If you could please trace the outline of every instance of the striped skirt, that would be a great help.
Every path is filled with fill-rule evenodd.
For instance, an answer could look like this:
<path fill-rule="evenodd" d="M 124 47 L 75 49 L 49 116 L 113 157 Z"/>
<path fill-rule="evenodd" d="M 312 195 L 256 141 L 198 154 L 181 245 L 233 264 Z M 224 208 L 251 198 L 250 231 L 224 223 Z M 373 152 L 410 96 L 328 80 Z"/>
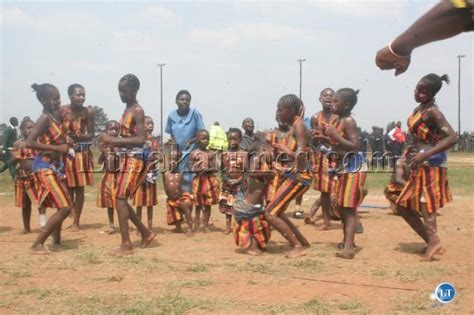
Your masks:
<path fill-rule="evenodd" d="M 256 241 L 259 248 L 264 249 L 266 248 L 266 244 L 269 240 L 271 235 L 269 223 L 265 220 L 264 215 L 260 215 L 251 219 L 244 220 L 235 222 L 234 229 L 234 238 L 236 245 L 240 247 L 247 248 L 251 245 L 252 240 Z"/>
<path fill-rule="evenodd" d="M 192 192 L 196 205 L 200 206 L 201 205 L 214 205 L 218 203 L 220 191 L 219 183 L 215 175 L 196 175 L 192 180 Z"/>
<path fill-rule="evenodd" d="M 426 207 L 427 213 L 434 213 L 437 209 L 441 208 L 448 202 L 452 201 L 452 196 L 449 188 L 447 176 L 447 168 L 441 167 L 422 166 L 414 170 L 413 170 L 408 180 L 396 202 L 400 206 L 420 212 L 422 211 L 422 207 Z"/>
<path fill-rule="evenodd" d="M 67 183 L 68 187 L 83 187 L 87 185 L 89 186 L 93 185 L 93 158 L 92 153 L 89 149 L 84 151 L 80 151 L 75 153 L 75 157 L 72 159 L 66 156 L 64 160 L 64 165 Z"/>
<path fill-rule="evenodd" d="M 37 203 L 38 196 L 38 192 L 33 176 L 18 178 L 15 181 L 15 206 L 22 208 L 27 205 L 27 199 L 32 203 Z"/>
<path fill-rule="evenodd" d="M 312 171 L 314 180 L 313 183 L 313 189 L 325 193 L 331 193 L 335 189 L 336 181 L 335 176 L 330 176 L 329 173 L 330 164 L 329 159 L 326 155 L 318 151 L 312 155 Z"/>
<path fill-rule="evenodd" d="M 152 183 L 144 182 L 138 188 L 135 192 L 133 196 L 133 206 L 138 207 L 152 207 L 158 204 L 156 183 L 150 184 Z"/>
<path fill-rule="evenodd" d="M 233 207 L 233 203 L 236 197 L 240 194 L 243 196 L 247 188 L 246 181 L 242 180 L 241 182 L 235 185 L 230 185 L 227 181 L 223 181 L 219 197 L 219 208 L 220 212 L 225 214 L 232 215 Z"/>
<path fill-rule="evenodd" d="M 183 212 L 181 208 L 184 205 L 182 204 L 188 202 L 190 206 L 192 209 L 193 203 L 193 196 L 187 192 L 184 192 L 182 196 L 179 199 L 175 200 L 167 199 L 167 224 L 170 225 L 175 225 L 175 224 L 183 221 Z"/>
<path fill-rule="evenodd" d="M 352 173 L 348 172 L 339 175 L 336 185 L 336 202 L 339 207 L 356 208 L 361 204 L 364 197 L 364 186 L 367 174 L 364 172 L 360 172 Z"/>
<path fill-rule="evenodd" d="M 54 208 L 67 208 L 72 205 L 72 201 L 70 197 L 68 189 L 65 180 L 60 179 L 54 171 L 50 169 L 40 169 L 33 172 L 35 184 L 38 190 L 37 201 L 38 206 L 42 206 Z"/>
<path fill-rule="evenodd" d="M 276 216 L 281 216 L 285 212 L 289 205 L 291 201 L 300 195 L 304 194 L 309 188 L 311 184 L 311 176 L 307 173 L 299 173 L 298 177 L 292 178 L 286 178 L 281 185 L 273 197 L 273 198 L 267 206 L 265 210 L 266 212 Z"/>
<path fill-rule="evenodd" d="M 125 156 L 123 158 L 119 172 L 117 176 L 117 190 L 116 188 L 115 198 L 122 199 L 127 199 L 132 196 L 138 188 L 142 183 L 146 175 L 146 171 L 143 160 L 133 157 Z"/>
<path fill-rule="evenodd" d="M 282 184 L 285 180 L 285 177 L 280 173 L 276 173 L 269 183 L 266 191 L 265 198 L 266 204 L 269 204 L 272 199 L 273 199 L 276 193 Z"/>
<path fill-rule="evenodd" d="M 97 206 L 101 208 L 115 208 L 115 199 L 116 187 L 117 173 L 105 172 L 102 177 L 99 183 L 98 188 L 99 189 L 97 199 Z"/>

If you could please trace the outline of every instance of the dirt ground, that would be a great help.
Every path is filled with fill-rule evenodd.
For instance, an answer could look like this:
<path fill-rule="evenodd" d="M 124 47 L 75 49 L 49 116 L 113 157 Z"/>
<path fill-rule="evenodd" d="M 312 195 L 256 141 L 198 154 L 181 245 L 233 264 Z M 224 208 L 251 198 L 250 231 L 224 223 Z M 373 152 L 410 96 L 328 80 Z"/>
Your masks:
<path fill-rule="evenodd" d="M 266 254 L 260 257 L 249 256 L 237 249 L 231 235 L 221 235 L 225 224 L 224 218 L 214 206 L 212 215 L 213 231 L 207 234 L 200 233 L 191 238 L 170 232 L 171 227 L 166 226 L 164 195 L 160 194 L 159 205 L 155 210 L 157 241 L 148 249 L 136 249 L 133 256 L 118 258 L 107 254 L 119 244 L 119 234 L 108 235 L 103 232 L 107 227 L 106 211 L 95 207 L 95 191 L 91 188 L 87 192 L 81 232 L 63 231 L 63 248 L 47 256 L 30 255 L 29 246 L 37 234 L 19 235 L 21 224 L 21 211 L 13 206 L 13 196 L 5 192 L 0 196 L 0 314 L 59 313 L 124 313 L 193 314 L 222 313 L 230 314 L 281 313 L 450 313 L 464 314 L 471 313 L 474 308 L 473 269 L 473 195 L 454 195 L 455 200 L 442 210 L 438 220 L 439 234 L 447 250 L 437 261 L 421 263 L 422 242 L 400 217 L 392 215 L 381 191 L 372 191 L 363 204 L 380 207 L 370 208 L 364 207 L 361 215 L 365 232 L 356 236 L 356 243 L 360 250 L 354 260 L 344 260 L 334 257 L 342 234 L 340 222 L 333 222 L 333 230 L 322 232 L 300 220 L 293 220 L 312 244 L 306 257 L 286 260 L 284 253 L 290 248 L 278 233 L 274 232 Z M 456 287 L 457 295 L 453 303 L 442 305 L 429 297 L 440 282 L 450 282 Z M 319 194 L 311 190 L 305 196 L 303 208 L 307 210 Z M 32 227 L 38 227 L 38 216 L 35 212 L 32 219 Z M 133 240 L 138 244 L 140 238 L 133 233 Z M 65 227 L 72 222 L 68 218 Z"/>

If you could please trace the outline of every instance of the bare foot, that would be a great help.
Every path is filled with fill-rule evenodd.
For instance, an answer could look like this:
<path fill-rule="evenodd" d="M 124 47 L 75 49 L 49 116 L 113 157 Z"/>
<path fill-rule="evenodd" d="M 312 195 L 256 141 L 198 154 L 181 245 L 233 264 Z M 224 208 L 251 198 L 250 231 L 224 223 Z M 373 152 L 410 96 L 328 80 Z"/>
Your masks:
<path fill-rule="evenodd" d="M 294 258 L 304 256 L 306 255 L 306 252 L 303 247 L 295 247 L 293 250 L 285 255 L 287 259 L 288 258 Z"/>
<path fill-rule="evenodd" d="M 49 248 L 52 251 L 58 251 L 62 250 L 62 248 L 61 244 L 58 244 L 54 243 L 50 245 Z"/>
<path fill-rule="evenodd" d="M 31 233 L 31 230 L 25 229 L 24 229 L 18 234 L 22 235 L 29 234 Z"/>
<path fill-rule="evenodd" d="M 444 254 L 444 249 L 440 241 L 439 241 L 433 245 L 428 245 L 427 249 L 426 250 L 424 258 L 423 257 L 422 261 L 431 261 L 433 260 L 433 256 L 438 252 L 443 252 Z"/>
<path fill-rule="evenodd" d="M 37 255 L 47 255 L 51 254 L 51 252 L 45 248 L 43 244 L 37 244 L 39 245 L 32 246 L 31 249 L 31 253 Z"/>
<path fill-rule="evenodd" d="M 322 226 L 318 228 L 318 231 L 322 231 L 331 230 L 331 225 L 329 224 L 323 224 Z"/>
<path fill-rule="evenodd" d="M 183 232 L 182 228 L 175 227 L 177 228 L 174 229 L 170 231 L 173 233 L 183 233 Z"/>
<path fill-rule="evenodd" d="M 134 254 L 133 249 L 131 246 L 125 246 L 121 245 L 116 249 L 110 252 L 109 253 L 110 256 L 122 257 L 123 256 L 132 255 Z"/>
<path fill-rule="evenodd" d="M 143 238 L 141 243 L 140 248 L 145 248 L 155 239 L 156 235 L 155 233 L 151 232 L 150 233 L 148 237 Z"/>
<path fill-rule="evenodd" d="M 305 217 L 304 219 L 304 223 L 308 225 L 313 224 L 315 223 L 311 220 L 311 218 L 309 217 Z"/>
<path fill-rule="evenodd" d="M 208 227 L 206 226 L 204 226 L 202 230 L 203 233 L 209 233 L 210 231 Z"/>
<path fill-rule="evenodd" d="M 257 248 L 253 249 L 251 249 L 247 250 L 247 254 L 255 256 L 261 256 L 263 254 L 261 250 Z"/>
<path fill-rule="evenodd" d="M 80 231 L 80 228 L 78 224 L 73 223 L 72 225 L 68 227 L 69 230 L 73 232 L 77 232 Z"/>
<path fill-rule="evenodd" d="M 355 249 L 343 249 L 343 250 L 335 254 L 335 256 L 340 258 L 347 259 L 353 259 L 355 255 Z"/>
<path fill-rule="evenodd" d="M 114 227 L 110 227 L 108 231 L 105 232 L 110 235 L 117 233 L 116 232 L 116 231 Z"/>
<path fill-rule="evenodd" d="M 194 233 L 192 229 L 188 229 L 186 233 L 184 234 L 189 237 L 193 237 L 194 235 Z"/>
<path fill-rule="evenodd" d="M 436 251 L 434 255 L 443 255 L 446 251 L 446 249 L 442 247 L 440 248 Z"/>

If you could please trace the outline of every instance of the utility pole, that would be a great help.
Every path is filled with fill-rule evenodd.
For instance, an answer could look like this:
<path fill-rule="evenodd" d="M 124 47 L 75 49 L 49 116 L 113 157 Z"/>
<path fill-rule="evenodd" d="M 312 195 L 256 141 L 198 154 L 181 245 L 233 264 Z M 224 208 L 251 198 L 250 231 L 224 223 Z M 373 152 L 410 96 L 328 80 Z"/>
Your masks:
<path fill-rule="evenodd" d="M 301 101 L 302 95 L 302 63 L 307 60 L 305 59 L 298 59 L 299 65 L 299 76 L 300 74 L 299 83 L 299 97 Z"/>
<path fill-rule="evenodd" d="M 157 65 L 160 69 L 160 147 L 163 148 L 163 66 L 164 68 L 165 64 L 157 64 Z"/>
<path fill-rule="evenodd" d="M 459 55 L 457 56 L 458 60 L 458 136 L 461 136 L 461 58 L 463 58 L 466 56 L 464 55 Z"/>

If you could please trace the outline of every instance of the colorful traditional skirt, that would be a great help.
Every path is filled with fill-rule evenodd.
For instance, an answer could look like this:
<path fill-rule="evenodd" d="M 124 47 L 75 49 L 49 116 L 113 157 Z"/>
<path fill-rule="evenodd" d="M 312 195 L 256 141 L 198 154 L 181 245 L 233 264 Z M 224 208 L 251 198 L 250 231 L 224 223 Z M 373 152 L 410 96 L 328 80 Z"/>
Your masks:
<path fill-rule="evenodd" d="M 313 188 L 318 191 L 325 193 L 331 193 L 335 189 L 336 181 L 336 176 L 330 176 L 329 173 L 330 165 L 329 158 L 321 152 L 317 151 L 312 154 L 312 163 L 313 184 Z"/>
<path fill-rule="evenodd" d="M 89 186 L 93 185 L 93 156 L 91 151 L 88 149 L 82 151 L 76 152 L 74 158 L 71 158 L 67 156 L 64 160 L 64 164 L 67 183 L 68 187 L 83 187 L 87 185 Z"/>
<path fill-rule="evenodd" d="M 117 177 L 117 188 L 115 198 L 122 199 L 127 199 L 132 196 L 141 184 L 142 184 L 145 177 L 146 173 L 145 165 L 143 160 L 136 157 L 124 156 Z"/>
<path fill-rule="evenodd" d="M 183 205 L 183 203 L 189 203 L 191 209 L 193 205 L 193 196 L 187 192 L 184 192 L 182 196 L 179 199 L 175 200 L 167 199 L 167 224 L 170 225 L 175 225 L 175 224 L 183 221 L 183 213 L 181 208 Z"/>
<path fill-rule="evenodd" d="M 448 202 L 452 201 L 452 195 L 448 185 L 447 172 L 447 168 L 443 167 L 422 166 L 414 170 L 413 170 L 408 180 L 396 202 L 400 206 L 420 212 L 425 206 L 428 213 L 434 213 L 437 209 L 441 208 Z"/>
<path fill-rule="evenodd" d="M 215 175 L 196 175 L 192 180 L 192 192 L 196 205 L 214 205 L 218 203 L 219 196 L 220 192 L 219 183 Z"/>
<path fill-rule="evenodd" d="M 219 208 L 220 212 L 225 214 L 232 215 L 233 208 L 233 204 L 237 196 L 243 196 L 247 188 L 246 181 L 242 179 L 238 184 L 232 185 L 229 184 L 228 181 L 223 181 L 222 186 L 220 191 L 219 202 Z"/>
<path fill-rule="evenodd" d="M 118 173 L 114 172 L 105 172 L 102 177 L 99 183 L 98 188 L 99 189 L 97 199 L 97 206 L 101 208 L 115 208 L 115 201 L 116 185 L 117 177 Z"/>
<path fill-rule="evenodd" d="M 158 204 L 157 195 L 156 183 L 150 183 L 145 181 L 145 182 L 141 184 L 135 192 L 133 196 L 133 205 L 136 207 L 150 207 L 154 206 Z"/>
<path fill-rule="evenodd" d="M 311 184 L 311 176 L 307 173 L 300 173 L 296 175 L 292 174 L 281 175 L 286 177 L 285 179 L 279 188 L 266 208 L 266 212 L 276 216 L 280 216 L 285 212 L 289 205 L 292 200 L 301 195 L 305 193 L 309 188 Z"/>
<path fill-rule="evenodd" d="M 34 179 L 32 175 L 15 179 L 15 206 L 21 208 L 25 207 L 29 199 L 30 204 L 37 203 L 38 197 L 38 190 L 35 183 Z"/>
<path fill-rule="evenodd" d="M 339 207 L 356 208 L 361 204 L 364 198 L 364 186 L 367 174 L 364 172 L 358 172 L 354 173 L 349 172 L 345 173 L 339 174 L 338 179 L 336 185 L 336 202 Z"/>
<path fill-rule="evenodd" d="M 33 174 L 36 186 L 38 190 L 37 201 L 38 206 L 42 206 L 56 208 L 67 208 L 72 205 L 72 201 L 70 197 L 68 189 L 65 180 L 59 178 L 59 176 L 51 169 L 46 168 L 42 169 L 34 170 Z"/>

